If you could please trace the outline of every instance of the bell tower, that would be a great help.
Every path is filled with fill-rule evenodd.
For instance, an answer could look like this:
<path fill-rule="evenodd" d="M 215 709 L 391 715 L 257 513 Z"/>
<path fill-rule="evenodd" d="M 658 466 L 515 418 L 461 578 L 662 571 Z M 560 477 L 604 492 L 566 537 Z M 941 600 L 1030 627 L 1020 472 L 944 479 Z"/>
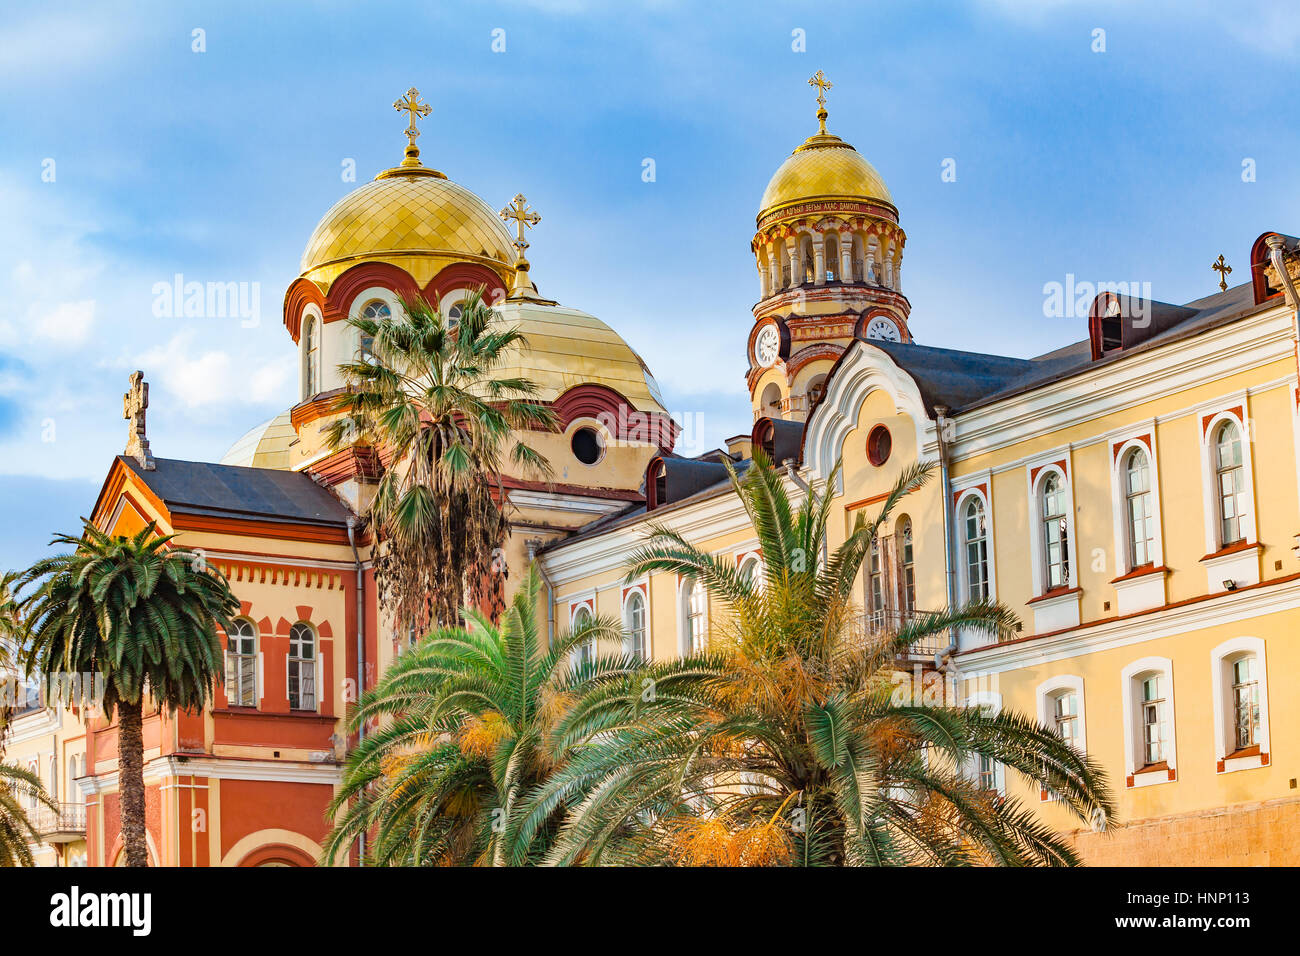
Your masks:
<path fill-rule="evenodd" d="M 899 289 L 905 236 L 888 188 L 877 171 L 855 148 L 827 130 L 826 92 L 833 86 L 820 69 L 808 82 L 817 92 L 819 131 L 804 141 L 776 171 L 762 196 L 751 247 L 758 268 L 760 299 L 753 309 L 755 320 L 748 341 L 748 380 L 755 419 L 766 417 L 802 421 L 820 396 L 827 371 L 854 338 L 911 341 L 907 320 L 911 305 Z"/>

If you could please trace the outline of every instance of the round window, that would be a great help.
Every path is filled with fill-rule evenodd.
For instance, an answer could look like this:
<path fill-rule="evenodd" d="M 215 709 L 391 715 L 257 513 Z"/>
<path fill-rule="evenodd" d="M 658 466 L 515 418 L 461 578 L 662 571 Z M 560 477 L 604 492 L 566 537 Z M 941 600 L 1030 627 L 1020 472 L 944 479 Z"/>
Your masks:
<path fill-rule="evenodd" d="M 878 467 L 884 464 L 888 459 L 892 450 L 892 439 L 889 431 L 884 425 L 877 425 L 870 431 L 867 441 L 867 455 L 871 464 Z"/>
<path fill-rule="evenodd" d="M 594 428 L 584 427 L 575 431 L 571 440 L 571 448 L 576 458 L 581 462 L 588 465 L 592 465 L 599 461 L 603 452 L 603 447 L 600 436 Z"/>

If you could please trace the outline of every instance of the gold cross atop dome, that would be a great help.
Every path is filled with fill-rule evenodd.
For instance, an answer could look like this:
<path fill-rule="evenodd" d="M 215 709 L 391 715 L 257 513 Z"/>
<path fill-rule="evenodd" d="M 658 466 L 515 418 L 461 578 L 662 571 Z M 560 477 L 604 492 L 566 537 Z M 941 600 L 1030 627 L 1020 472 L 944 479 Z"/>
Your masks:
<path fill-rule="evenodd" d="M 1220 273 L 1220 281 L 1219 286 L 1222 292 L 1227 290 L 1226 276 L 1232 272 L 1232 267 L 1226 264 L 1224 255 L 1220 254 L 1216 262 L 1212 263 L 1211 268 Z"/>
<path fill-rule="evenodd" d="M 517 237 L 514 244 L 522 258 L 529 244 L 525 239 L 525 228 L 533 226 L 541 221 L 541 215 L 534 210 L 528 208 L 526 198 L 521 193 L 516 195 L 510 204 L 501 210 L 499 214 L 507 223 L 514 221 L 516 225 Z"/>
<path fill-rule="evenodd" d="M 526 198 L 521 192 L 504 208 L 500 210 L 499 215 L 506 223 L 515 222 L 517 237 L 513 242 L 518 252 L 514 266 L 515 274 L 508 300 L 518 301 L 523 300 L 553 305 L 554 301 L 542 299 L 529 275 L 530 265 L 524 254 L 529 245 L 525 237 L 526 229 L 534 226 L 542 220 L 540 214 L 528 207 Z"/>
<path fill-rule="evenodd" d="M 405 158 L 402 165 L 418 165 L 419 150 L 415 141 L 420 136 L 420 131 L 417 126 L 417 121 L 431 114 L 431 108 L 428 104 L 419 102 L 419 91 L 412 86 L 405 94 L 403 98 L 396 101 L 393 105 L 394 109 L 408 113 L 408 126 L 405 132 L 408 139 L 408 145 L 405 151 Z"/>
<path fill-rule="evenodd" d="M 826 121 L 828 114 L 826 108 L 825 92 L 833 87 L 832 82 L 827 79 L 823 71 L 820 69 L 808 80 L 808 84 L 818 90 L 817 100 L 819 108 L 817 114 L 820 126 L 819 134 L 826 134 Z"/>

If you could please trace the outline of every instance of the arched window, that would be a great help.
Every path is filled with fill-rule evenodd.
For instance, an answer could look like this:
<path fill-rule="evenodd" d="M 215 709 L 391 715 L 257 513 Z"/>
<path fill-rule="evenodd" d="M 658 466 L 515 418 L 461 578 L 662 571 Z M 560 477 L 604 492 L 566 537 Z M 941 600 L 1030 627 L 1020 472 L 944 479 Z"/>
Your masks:
<path fill-rule="evenodd" d="M 824 276 L 826 281 L 834 281 L 839 278 L 840 266 L 839 246 L 837 240 L 829 235 L 824 242 Z"/>
<path fill-rule="evenodd" d="M 319 387 L 319 381 L 317 368 L 319 347 L 317 323 L 314 316 L 306 316 L 303 325 L 303 351 L 304 355 L 303 380 L 304 398 L 308 399 L 317 394 Z"/>
<path fill-rule="evenodd" d="M 755 553 L 745 557 L 741 563 L 738 570 L 741 577 L 757 588 L 762 586 L 762 581 L 760 573 L 761 563 L 759 558 Z"/>
<path fill-rule="evenodd" d="M 904 615 L 909 616 L 915 609 L 915 573 L 912 523 L 909 517 L 903 516 L 898 523 L 898 549 L 901 593 Z"/>
<path fill-rule="evenodd" d="M 73 803 L 84 803 L 84 796 L 76 783 L 77 779 L 84 775 L 84 758 L 74 754 L 68 761 L 68 795 Z"/>
<path fill-rule="evenodd" d="M 1055 695 L 1053 699 L 1053 726 L 1057 733 L 1065 742 L 1078 749 L 1078 744 L 1080 725 L 1078 696 L 1074 690 L 1065 690 Z"/>
<path fill-rule="evenodd" d="M 624 624 L 627 637 L 626 644 L 628 653 L 642 660 L 649 660 L 649 651 L 647 637 L 645 601 L 640 591 L 634 589 L 629 593 L 624 610 Z"/>
<path fill-rule="evenodd" d="M 315 710 L 317 706 L 315 687 L 316 643 L 315 632 L 309 624 L 299 622 L 290 629 L 288 664 L 288 689 L 289 705 L 291 710 Z"/>
<path fill-rule="evenodd" d="M 360 314 L 360 318 L 378 322 L 386 321 L 391 319 L 391 311 L 388 305 L 380 300 L 374 300 L 366 304 Z M 361 332 L 359 340 L 359 356 L 361 361 L 374 364 L 373 350 L 373 337 L 367 333 Z"/>
<path fill-rule="evenodd" d="M 781 413 L 781 394 L 779 386 L 775 382 L 767 384 L 762 393 L 762 400 L 761 415 L 769 417 L 779 417 Z"/>
<path fill-rule="evenodd" d="M 256 663 L 257 659 L 256 632 L 253 624 L 245 619 L 236 619 L 227 637 L 227 649 L 225 675 L 225 692 L 230 706 L 257 707 Z"/>
<path fill-rule="evenodd" d="M 965 549 L 968 600 L 983 601 L 989 599 L 988 542 L 985 509 L 982 501 L 976 494 L 970 494 L 963 509 L 962 523 Z"/>
<path fill-rule="evenodd" d="M 871 622 L 873 629 L 878 630 L 884 626 L 886 613 L 885 594 L 880 544 L 878 538 L 872 538 L 869 561 L 869 583 L 871 606 Z"/>
<path fill-rule="evenodd" d="M 1063 480 L 1057 472 L 1050 472 L 1044 480 L 1040 491 L 1046 588 L 1049 590 L 1068 586 L 1070 575 L 1068 551 L 1068 519 L 1066 513 L 1066 498 Z"/>
<path fill-rule="evenodd" d="M 702 653 L 707 647 L 707 593 L 695 578 L 688 578 L 683 585 L 683 602 L 685 613 L 686 637 L 684 651 L 689 654 Z"/>
<path fill-rule="evenodd" d="M 1244 468 L 1240 430 L 1234 421 L 1226 421 L 1221 424 L 1215 434 L 1214 459 L 1220 527 L 1221 546 L 1225 547 L 1242 542 L 1247 538 Z"/>
<path fill-rule="evenodd" d="M 1219 773 L 1270 765 L 1268 697 L 1265 646 L 1263 639 L 1243 636 L 1230 639 L 1215 647 L 1211 653 L 1213 682 L 1212 697 L 1215 714 L 1215 746 Z"/>
<path fill-rule="evenodd" d="M 573 662 L 575 668 L 583 668 L 589 666 L 595 659 L 596 651 L 594 638 L 587 640 L 576 646 L 573 652 Z M 575 633 L 591 625 L 593 619 L 591 612 L 586 605 L 581 605 L 574 612 L 571 619 L 571 629 Z"/>
<path fill-rule="evenodd" d="M 809 404 L 809 409 L 811 409 L 812 405 L 820 401 L 825 393 L 825 388 L 826 374 L 819 374 L 809 381 L 807 388 L 807 392 Z"/>
<path fill-rule="evenodd" d="M 1142 747 L 1141 756 L 1145 766 L 1166 762 L 1169 735 L 1167 725 L 1167 699 L 1166 678 L 1163 673 L 1153 673 L 1140 678 L 1140 700 L 1139 723 Z"/>
<path fill-rule="evenodd" d="M 1129 570 L 1153 563 L 1154 526 L 1149 463 L 1146 453 L 1141 449 L 1134 448 L 1126 456 L 1123 469 L 1126 504 L 1125 516 L 1128 539 Z"/>
<path fill-rule="evenodd" d="M 1259 745 L 1261 733 L 1261 715 L 1257 656 L 1253 654 L 1245 654 L 1231 662 L 1232 671 L 1231 702 L 1234 725 L 1236 750 L 1241 750 Z"/>

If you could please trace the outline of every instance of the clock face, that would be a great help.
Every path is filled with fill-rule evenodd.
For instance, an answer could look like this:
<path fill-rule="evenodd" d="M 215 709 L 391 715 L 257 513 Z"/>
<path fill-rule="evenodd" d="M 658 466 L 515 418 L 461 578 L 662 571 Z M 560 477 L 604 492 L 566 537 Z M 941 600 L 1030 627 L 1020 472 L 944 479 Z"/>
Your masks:
<path fill-rule="evenodd" d="M 881 317 L 875 317 L 869 324 L 866 330 L 866 338 L 896 342 L 901 342 L 901 335 L 897 326 L 891 320 Z"/>
<path fill-rule="evenodd" d="M 780 344 L 780 334 L 775 325 L 768 325 L 759 333 L 755 342 L 754 351 L 756 361 L 759 366 L 768 367 L 775 363 L 779 356 Z"/>

